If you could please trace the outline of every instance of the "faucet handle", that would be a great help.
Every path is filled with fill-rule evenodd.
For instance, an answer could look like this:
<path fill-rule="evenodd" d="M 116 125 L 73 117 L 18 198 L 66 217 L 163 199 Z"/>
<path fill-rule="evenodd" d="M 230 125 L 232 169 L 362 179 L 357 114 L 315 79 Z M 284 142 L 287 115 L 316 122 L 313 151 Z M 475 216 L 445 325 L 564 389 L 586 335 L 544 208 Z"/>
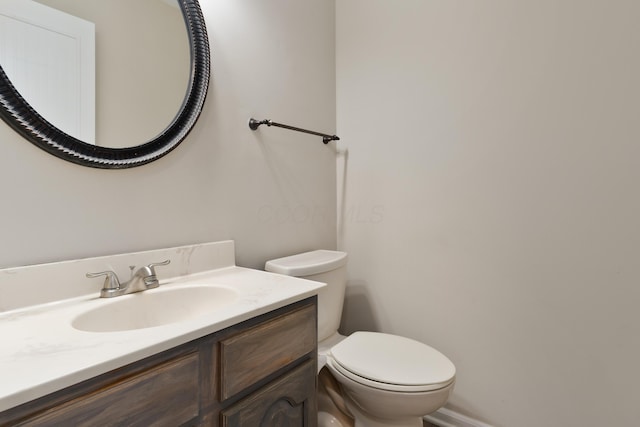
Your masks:
<path fill-rule="evenodd" d="M 103 271 L 105 272 L 91 273 L 86 273 L 86 278 L 93 278 L 102 276 L 106 276 L 104 281 L 103 290 L 114 290 L 120 288 L 120 283 L 118 278 L 115 272 L 111 271 Z"/>
<path fill-rule="evenodd" d="M 170 264 L 170 260 L 168 259 L 166 260 L 161 262 L 155 263 L 151 263 L 146 266 L 151 270 L 151 271 L 154 276 L 155 274 L 155 267 L 160 266 L 162 266 Z"/>

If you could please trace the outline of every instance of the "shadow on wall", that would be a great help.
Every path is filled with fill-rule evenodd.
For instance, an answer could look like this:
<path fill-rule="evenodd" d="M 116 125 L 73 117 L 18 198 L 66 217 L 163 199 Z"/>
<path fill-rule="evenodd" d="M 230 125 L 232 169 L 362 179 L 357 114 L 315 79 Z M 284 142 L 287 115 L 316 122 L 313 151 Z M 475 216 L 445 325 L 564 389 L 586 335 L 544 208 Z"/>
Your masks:
<path fill-rule="evenodd" d="M 346 181 L 348 165 L 348 149 L 337 149 L 336 154 L 337 192 L 337 236 L 339 244 L 344 241 L 344 231 L 346 204 Z"/>
<path fill-rule="evenodd" d="M 340 332 L 344 335 L 349 335 L 356 331 L 379 331 L 379 323 L 371 306 L 369 295 L 365 281 L 349 281 L 346 288 Z"/>

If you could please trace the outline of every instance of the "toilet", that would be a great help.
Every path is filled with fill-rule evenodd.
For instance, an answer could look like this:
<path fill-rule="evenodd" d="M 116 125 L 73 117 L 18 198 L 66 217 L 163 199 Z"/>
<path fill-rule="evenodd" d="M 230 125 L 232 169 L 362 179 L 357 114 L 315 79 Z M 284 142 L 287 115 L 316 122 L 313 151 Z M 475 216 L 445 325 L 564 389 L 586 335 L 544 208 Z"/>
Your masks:
<path fill-rule="evenodd" d="M 446 356 L 426 344 L 401 336 L 375 332 L 355 332 L 347 337 L 337 333 L 341 318 L 347 279 L 346 275 L 347 253 L 337 251 L 317 250 L 268 261 L 265 266 L 266 271 L 322 282 L 328 284 L 318 292 L 318 368 L 320 375 L 318 398 L 319 417 L 318 422 L 319 427 L 423 427 L 423 415 L 434 412 L 444 405 L 453 389 L 455 381 L 455 366 Z M 337 391 L 330 386 L 336 382 L 340 385 Z"/>

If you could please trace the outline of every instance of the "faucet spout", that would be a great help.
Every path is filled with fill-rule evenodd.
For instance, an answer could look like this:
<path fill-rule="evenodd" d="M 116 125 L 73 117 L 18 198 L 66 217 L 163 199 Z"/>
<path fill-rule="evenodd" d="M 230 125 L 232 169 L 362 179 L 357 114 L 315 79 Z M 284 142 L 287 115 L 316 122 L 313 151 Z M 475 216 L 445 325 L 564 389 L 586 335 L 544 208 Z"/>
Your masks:
<path fill-rule="evenodd" d="M 154 288 L 159 286 L 157 278 L 150 268 L 147 265 L 138 269 L 132 276 L 130 280 L 122 284 L 121 288 L 123 292 L 122 294 L 125 294 L 143 291 L 150 288 Z"/>

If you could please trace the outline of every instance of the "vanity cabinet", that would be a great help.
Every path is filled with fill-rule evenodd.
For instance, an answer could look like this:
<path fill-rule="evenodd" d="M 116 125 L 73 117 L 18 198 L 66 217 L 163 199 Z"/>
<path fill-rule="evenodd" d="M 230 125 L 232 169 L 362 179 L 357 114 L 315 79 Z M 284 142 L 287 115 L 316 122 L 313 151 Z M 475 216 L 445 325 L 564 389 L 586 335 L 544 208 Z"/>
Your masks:
<path fill-rule="evenodd" d="M 316 297 L 312 297 L 228 328 L 46 396 L 0 413 L 0 426 L 172 426 L 279 427 L 317 426 L 316 380 L 317 358 L 317 314 Z"/>

